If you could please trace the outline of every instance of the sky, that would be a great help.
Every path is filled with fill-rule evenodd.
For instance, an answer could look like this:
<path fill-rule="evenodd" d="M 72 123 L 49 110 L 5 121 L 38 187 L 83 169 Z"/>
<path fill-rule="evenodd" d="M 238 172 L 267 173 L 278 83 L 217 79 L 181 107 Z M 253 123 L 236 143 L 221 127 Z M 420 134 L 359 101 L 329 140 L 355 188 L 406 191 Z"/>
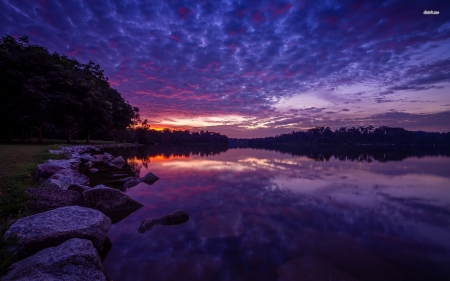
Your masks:
<path fill-rule="evenodd" d="M 31 43 L 44 46 L 51 52 L 58 52 L 86 64 L 90 60 L 100 65 L 113 88 L 117 89 L 131 105 L 139 107 L 141 118 L 147 119 L 153 129 L 169 128 L 195 131 L 204 130 L 219 132 L 230 137 L 262 137 L 303 130 L 317 126 L 328 126 L 332 128 L 372 125 L 441 132 L 450 132 L 450 1 L 356 1 L 183 1 L 41 0 L 0 0 L 0 36 L 28 36 Z"/>

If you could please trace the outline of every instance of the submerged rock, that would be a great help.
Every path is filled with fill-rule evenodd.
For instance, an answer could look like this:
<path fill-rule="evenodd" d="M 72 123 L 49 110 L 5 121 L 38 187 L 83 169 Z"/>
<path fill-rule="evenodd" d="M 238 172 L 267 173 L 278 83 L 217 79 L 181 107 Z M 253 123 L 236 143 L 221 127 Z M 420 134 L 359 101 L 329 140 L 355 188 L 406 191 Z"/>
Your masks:
<path fill-rule="evenodd" d="M 89 178 L 86 176 L 72 169 L 64 169 L 51 176 L 48 180 L 41 185 L 41 187 L 45 187 L 49 184 L 51 180 L 57 180 L 61 182 L 61 186 L 63 190 L 67 189 L 70 185 L 74 184 L 78 184 L 85 185 L 89 182 Z"/>
<path fill-rule="evenodd" d="M 148 184 L 152 184 L 158 180 L 159 180 L 159 177 L 158 177 L 152 173 L 150 172 L 148 172 L 145 176 L 140 178 L 139 180 L 143 182 Z"/>
<path fill-rule="evenodd" d="M 19 280 L 23 281 L 28 280 L 46 280 L 50 281 L 73 280 L 107 281 L 103 266 L 98 254 L 91 241 L 82 239 L 73 238 L 55 247 L 44 249 L 29 257 L 10 266 L 8 273 L 1 279 L 5 281 Z"/>
<path fill-rule="evenodd" d="M 26 193 L 31 197 L 26 204 L 27 209 L 33 214 L 40 213 L 66 206 L 84 206 L 82 195 L 76 191 L 70 190 L 51 189 L 45 188 L 27 188 Z"/>
<path fill-rule="evenodd" d="M 181 224 L 189 220 L 189 216 L 185 211 L 181 210 L 177 210 L 172 213 L 168 215 L 159 218 L 155 218 L 145 219 L 141 224 L 138 230 L 139 233 L 144 233 L 148 230 L 151 230 L 152 226 L 156 224 L 167 225 L 176 225 Z"/>
<path fill-rule="evenodd" d="M 93 244 L 97 249 L 101 248 L 111 224 L 111 220 L 99 211 L 88 208 L 76 206 L 68 206 L 25 217 L 17 220 L 8 230 L 4 235 L 4 240 L 10 236 L 19 238 L 17 244 L 7 249 L 13 253 L 13 260 L 19 260 L 34 254 L 43 249 L 56 246 L 67 240 L 74 238 L 78 238 L 91 240 Z"/>

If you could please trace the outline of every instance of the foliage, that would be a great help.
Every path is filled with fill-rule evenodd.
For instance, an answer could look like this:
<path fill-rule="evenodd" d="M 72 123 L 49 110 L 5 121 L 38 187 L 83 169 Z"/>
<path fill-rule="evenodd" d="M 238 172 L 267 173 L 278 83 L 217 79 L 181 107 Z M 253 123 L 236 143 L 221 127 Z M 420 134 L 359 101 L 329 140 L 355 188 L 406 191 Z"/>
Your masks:
<path fill-rule="evenodd" d="M 115 140 L 121 142 L 134 142 L 144 144 L 215 144 L 228 145 L 228 137 L 219 133 L 206 131 L 194 132 L 187 130 L 175 130 L 165 129 L 161 131 L 151 129 L 146 119 L 138 127 L 130 128 L 124 133 L 115 135 Z"/>
<path fill-rule="evenodd" d="M 415 144 L 419 145 L 423 144 L 442 145 L 446 145 L 450 144 L 450 133 L 437 133 L 418 131 L 409 131 L 403 128 L 382 126 L 378 128 L 361 126 L 349 128 L 343 127 L 333 132 L 329 127 L 318 127 L 312 128 L 306 131 L 294 131 L 288 134 L 283 134 L 272 137 L 248 139 L 231 139 L 231 144 L 245 141 L 251 147 L 258 147 L 267 145 L 298 144 L 305 145 L 314 144 L 331 145 L 342 144 L 346 145 L 361 144 Z"/>
<path fill-rule="evenodd" d="M 99 65 L 90 61 L 84 64 L 57 53 L 50 54 L 44 47 L 30 44 L 27 37 L 22 37 L 17 40 L 9 35 L 1 38 L 0 45 L 0 134 L 10 140 L 21 132 L 26 140 L 36 130 L 41 144 L 46 128 L 58 133 L 65 132 L 69 144 L 75 134 L 82 132 L 89 143 L 91 135 L 97 133 L 111 129 L 122 130 L 133 123 L 134 119 L 138 118 L 138 110 L 123 99 L 119 92 L 112 88 Z"/>

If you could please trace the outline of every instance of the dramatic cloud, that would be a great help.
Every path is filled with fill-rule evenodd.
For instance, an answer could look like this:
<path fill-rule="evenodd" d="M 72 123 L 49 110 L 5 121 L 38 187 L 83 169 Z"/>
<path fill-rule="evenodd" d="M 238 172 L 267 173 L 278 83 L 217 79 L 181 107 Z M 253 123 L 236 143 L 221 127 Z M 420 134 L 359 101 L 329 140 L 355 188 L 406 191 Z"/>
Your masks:
<path fill-rule="evenodd" d="M 101 65 L 109 78 L 111 85 L 119 90 L 130 103 L 139 107 L 144 118 L 151 119 L 154 127 L 212 128 L 233 136 L 235 131 L 247 131 L 250 137 L 259 128 L 270 134 L 278 132 L 281 126 L 288 130 L 304 128 L 302 124 L 328 125 L 341 120 L 342 125 L 358 118 L 387 113 L 389 109 L 379 106 L 390 104 L 411 114 L 433 114 L 443 110 L 439 105 L 449 104 L 450 64 L 450 26 L 449 21 L 450 5 L 444 1 L 389 1 L 378 3 L 355 1 L 204 1 L 51 1 L 1 0 L 2 15 L 0 19 L 1 35 L 28 36 L 31 42 L 85 62 L 91 60 Z M 418 94 L 435 103 L 414 108 L 409 101 L 422 99 Z M 450 126 L 424 123 L 422 129 L 450 130 Z M 439 15 L 424 15 L 422 11 L 431 9 L 440 11 Z M 282 116 L 286 114 L 297 115 L 294 119 Z M 329 117 L 319 119 L 316 114 Z"/>

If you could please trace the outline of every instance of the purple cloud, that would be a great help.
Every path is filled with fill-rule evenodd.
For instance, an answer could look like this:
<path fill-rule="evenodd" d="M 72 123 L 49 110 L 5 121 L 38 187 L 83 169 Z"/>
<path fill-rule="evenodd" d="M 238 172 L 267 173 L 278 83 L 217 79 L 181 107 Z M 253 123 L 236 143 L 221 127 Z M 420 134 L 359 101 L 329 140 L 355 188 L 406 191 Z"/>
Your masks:
<path fill-rule="evenodd" d="M 163 124 L 166 119 L 205 116 L 222 116 L 233 115 L 259 119 L 281 115 L 275 107 L 280 99 L 301 96 L 319 90 L 321 99 L 338 103 L 359 102 L 363 105 L 401 101 L 399 97 L 387 99 L 381 97 L 403 91 L 413 92 L 448 89 L 450 57 L 437 57 L 440 46 L 450 47 L 450 28 L 446 15 L 450 13 L 450 5 L 440 1 L 389 1 L 377 3 L 355 1 L 302 3 L 291 1 L 154 1 L 150 2 L 106 1 L 13 1 L 1 0 L 0 5 L 4 15 L 0 19 L 2 35 L 29 36 L 31 42 L 85 62 L 91 60 L 101 65 L 112 84 L 134 105 L 140 107 L 142 116 Z M 310 102 L 305 106 L 332 112 L 341 110 Z M 359 85 L 363 88 L 353 92 L 353 99 L 342 95 L 343 90 Z M 423 11 L 432 8 L 441 12 L 438 16 L 423 15 Z M 224 123 L 216 128 L 224 133 L 232 131 Z M 427 62 L 415 63 L 418 54 Z M 301 115 L 313 122 L 315 117 Z M 354 96 L 365 96 L 356 102 Z M 448 98 L 440 102 L 448 103 Z"/>

